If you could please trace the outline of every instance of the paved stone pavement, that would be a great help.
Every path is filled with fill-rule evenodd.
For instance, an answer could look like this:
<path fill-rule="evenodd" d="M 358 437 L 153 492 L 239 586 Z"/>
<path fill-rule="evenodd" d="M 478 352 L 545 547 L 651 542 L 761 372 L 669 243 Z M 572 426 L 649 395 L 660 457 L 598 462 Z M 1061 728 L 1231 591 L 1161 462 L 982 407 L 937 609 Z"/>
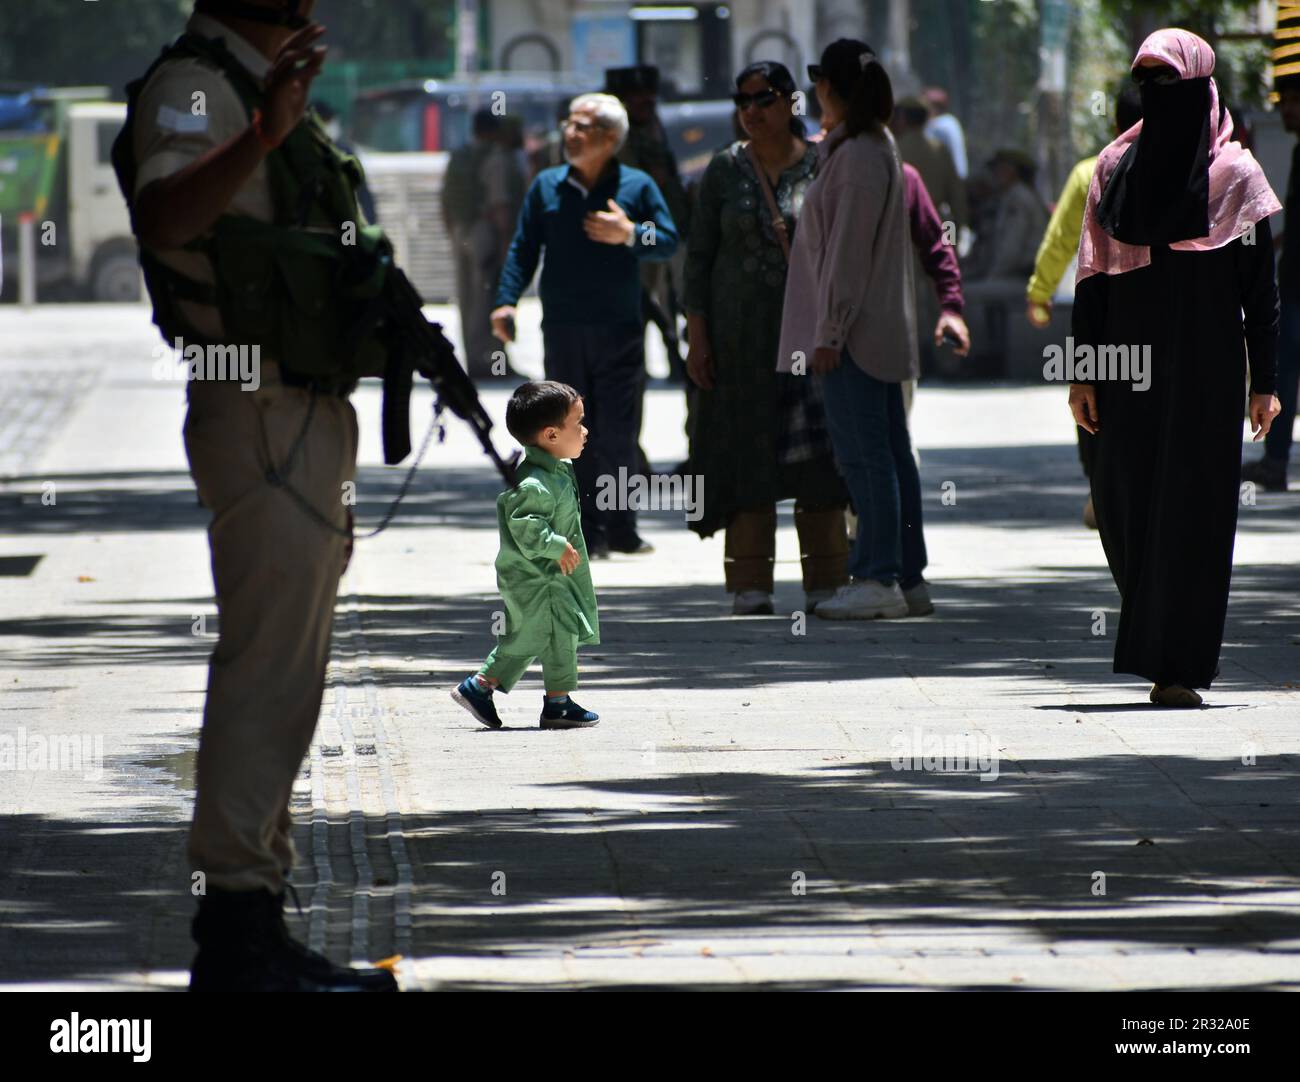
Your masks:
<path fill-rule="evenodd" d="M 581 701 L 603 715 L 594 730 L 552 734 L 535 728 L 541 686 L 532 675 L 502 705 L 506 729 L 485 731 L 451 703 L 446 692 L 492 645 L 496 484 L 459 426 L 433 449 L 392 529 L 360 546 L 342 589 L 322 722 L 295 794 L 302 935 L 338 959 L 400 955 L 408 988 L 763 986 L 791 988 L 1292 988 L 1300 984 L 1300 834 L 1296 806 L 1300 710 L 1299 496 L 1264 494 L 1244 509 L 1221 681 L 1198 712 L 1150 709 L 1140 682 L 1109 672 L 1118 603 L 1096 537 L 1078 522 L 1084 494 L 1061 388 L 923 387 L 912 420 L 922 460 L 934 617 L 859 625 L 804 619 L 790 508 L 780 516 L 777 617 L 733 619 L 721 582 L 721 537 L 699 541 L 670 510 L 643 516 L 657 553 L 597 564 L 604 642 L 583 652 Z M 216 628 L 203 529 L 181 450 L 182 385 L 155 379 L 152 329 L 142 308 L 0 309 L 0 418 L 27 418 L 0 471 L 0 975 L 5 987 L 166 988 L 184 984 L 191 908 L 184 848 L 207 659 Z M 358 517 L 375 522 L 403 475 L 379 464 L 377 388 L 356 395 L 363 431 Z M 648 395 L 644 445 L 664 471 L 683 455 L 681 391 L 657 385 Z M 518 366 L 536 372 L 536 307 L 525 312 Z M 936 747 L 972 770 L 934 771 Z M 417 438 L 431 401 L 422 391 L 413 405 Z M 492 389 L 485 402 L 500 419 L 506 392 Z"/>

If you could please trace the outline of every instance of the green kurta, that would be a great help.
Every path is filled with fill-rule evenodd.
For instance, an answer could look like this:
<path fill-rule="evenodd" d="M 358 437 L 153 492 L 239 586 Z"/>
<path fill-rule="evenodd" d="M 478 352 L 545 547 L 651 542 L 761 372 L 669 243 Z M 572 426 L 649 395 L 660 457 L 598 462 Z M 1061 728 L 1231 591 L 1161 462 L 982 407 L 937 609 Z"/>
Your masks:
<path fill-rule="evenodd" d="M 715 367 L 714 390 L 699 390 L 690 453 L 691 472 L 704 476 L 704 510 L 699 520 L 689 525 L 704 538 L 725 527 L 736 511 L 769 507 L 780 499 L 797 498 L 815 506 L 844 505 L 845 492 L 829 455 L 798 469 L 782 465 L 777 442 L 792 398 L 788 379 L 776 373 L 787 268 L 780 241 L 770 222 L 765 200 L 742 141 L 717 152 L 703 176 L 692 216 L 685 279 L 686 311 L 706 317 Z M 803 158 L 782 173 L 773 191 L 791 240 L 806 189 L 814 177 L 818 149 L 810 143 Z"/>
<path fill-rule="evenodd" d="M 501 550 L 495 562 L 498 586 L 507 609 L 507 631 L 497 646 L 500 654 L 537 656 L 545 650 L 555 630 L 577 635 L 579 643 L 599 643 L 598 613 L 587 550 L 581 529 L 577 484 L 572 464 L 531 445 L 518 469 L 516 487 L 501 494 L 496 501 Z M 556 561 L 566 552 L 566 544 L 572 544 L 582 558 L 572 575 L 564 575 Z"/>

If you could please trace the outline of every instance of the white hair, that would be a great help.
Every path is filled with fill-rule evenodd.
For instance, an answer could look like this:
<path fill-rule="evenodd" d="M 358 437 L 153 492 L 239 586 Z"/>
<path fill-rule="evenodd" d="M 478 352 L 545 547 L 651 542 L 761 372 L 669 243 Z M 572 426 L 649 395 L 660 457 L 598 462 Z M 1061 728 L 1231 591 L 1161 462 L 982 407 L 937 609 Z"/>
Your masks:
<path fill-rule="evenodd" d="M 620 150 L 626 139 L 629 126 L 626 110 L 622 102 L 615 96 L 603 93 L 585 93 L 574 98 L 570 103 L 570 113 L 588 107 L 592 108 L 596 115 L 596 121 L 601 127 L 613 130 L 616 137 L 615 151 Z"/>

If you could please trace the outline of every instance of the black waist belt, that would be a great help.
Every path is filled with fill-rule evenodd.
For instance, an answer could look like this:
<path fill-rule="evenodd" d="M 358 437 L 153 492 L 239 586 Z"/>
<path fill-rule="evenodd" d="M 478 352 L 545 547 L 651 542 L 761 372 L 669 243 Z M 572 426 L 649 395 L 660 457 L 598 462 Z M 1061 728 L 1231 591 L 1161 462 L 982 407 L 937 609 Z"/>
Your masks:
<path fill-rule="evenodd" d="M 280 379 L 284 385 L 313 390 L 317 393 L 345 398 L 347 398 L 357 386 L 357 379 L 347 380 L 343 377 L 329 378 L 304 376 L 280 366 Z"/>

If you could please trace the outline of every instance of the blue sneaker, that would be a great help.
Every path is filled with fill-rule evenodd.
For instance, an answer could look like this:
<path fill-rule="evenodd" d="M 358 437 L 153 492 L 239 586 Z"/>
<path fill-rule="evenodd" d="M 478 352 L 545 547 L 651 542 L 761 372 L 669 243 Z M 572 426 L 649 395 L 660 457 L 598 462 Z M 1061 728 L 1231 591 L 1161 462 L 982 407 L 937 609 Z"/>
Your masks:
<path fill-rule="evenodd" d="M 544 698 L 544 704 L 539 723 L 542 729 L 571 729 L 595 726 L 598 721 L 598 715 L 581 707 L 569 697 L 562 702 L 554 703 L 548 698 Z"/>
<path fill-rule="evenodd" d="M 495 709 L 492 692 L 485 692 L 480 689 L 474 677 L 470 676 L 450 692 L 452 699 L 469 712 L 481 723 L 489 728 L 498 729 L 502 727 L 502 722 Z"/>

